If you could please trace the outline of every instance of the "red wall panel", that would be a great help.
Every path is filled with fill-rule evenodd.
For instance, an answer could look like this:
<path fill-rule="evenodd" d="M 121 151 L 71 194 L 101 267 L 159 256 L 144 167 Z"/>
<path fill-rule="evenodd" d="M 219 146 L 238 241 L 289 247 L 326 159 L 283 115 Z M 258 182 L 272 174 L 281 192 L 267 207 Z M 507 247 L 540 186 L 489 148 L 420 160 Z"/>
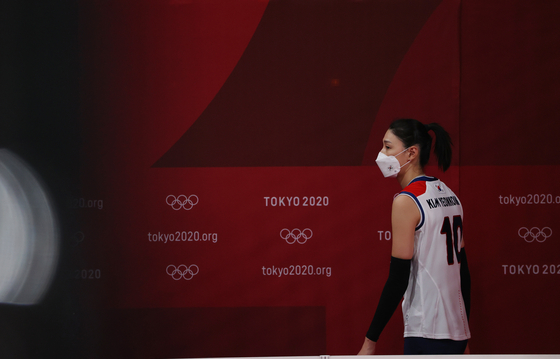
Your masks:
<path fill-rule="evenodd" d="M 560 33 L 554 19 L 555 5 L 546 2 L 418 1 L 175 1 L 167 2 L 83 2 L 82 7 L 83 76 L 82 85 L 83 164 L 81 192 L 75 195 L 82 220 L 74 275 L 87 310 L 89 347 L 93 353 L 129 353 L 136 356 L 218 356 L 355 354 L 359 349 L 387 276 L 390 253 L 390 204 L 399 187 L 393 180 L 383 178 L 374 163 L 382 137 L 391 119 L 410 116 L 425 122 L 438 122 L 448 129 L 455 143 L 453 165 L 444 175 L 431 162 L 426 172 L 441 178 L 460 195 L 465 208 L 465 235 L 473 280 L 472 353 L 555 353 L 560 349 L 551 335 L 559 315 L 553 300 L 559 295 L 556 226 L 560 197 L 553 184 L 557 171 L 553 148 L 558 90 L 555 41 Z M 402 354 L 402 315 L 397 311 L 379 341 L 379 354 Z M 538 321 L 538 330 L 526 331 Z M 228 343 L 214 348 L 212 341 Z"/>

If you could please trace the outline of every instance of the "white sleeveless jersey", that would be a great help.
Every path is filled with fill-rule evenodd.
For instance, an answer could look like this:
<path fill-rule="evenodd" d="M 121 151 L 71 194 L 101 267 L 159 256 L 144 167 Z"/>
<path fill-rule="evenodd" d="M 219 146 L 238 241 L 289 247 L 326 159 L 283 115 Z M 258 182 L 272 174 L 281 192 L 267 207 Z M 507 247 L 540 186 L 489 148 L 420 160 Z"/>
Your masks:
<path fill-rule="evenodd" d="M 419 208 L 421 219 L 416 228 L 414 248 L 408 287 L 406 291 L 402 305 L 404 321 L 404 337 L 421 337 L 435 339 L 465 340 L 471 337 L 461 289 L 459 254 L 461 247 L 463 210 L 459 199 L 443 182 L 433 177 L 420 176 L 414 179 L 399 195 L 406 195 L 413 199 Z"/>

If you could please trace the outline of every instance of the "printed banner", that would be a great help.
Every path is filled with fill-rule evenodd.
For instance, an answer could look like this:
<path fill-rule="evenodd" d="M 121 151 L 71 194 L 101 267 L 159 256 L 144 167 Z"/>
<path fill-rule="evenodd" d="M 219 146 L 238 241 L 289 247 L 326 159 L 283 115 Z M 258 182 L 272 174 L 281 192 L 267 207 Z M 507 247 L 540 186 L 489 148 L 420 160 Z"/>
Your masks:
<path fill-rule="evenodd" d="M 391 245 L 390 203 L 400 189 L 395 180 L 383 178 L 374 162 L 389 122 L 403 116 L 442 124 L 455 142 L 452 167 L 443 174 L 432 159 L 425 172 L 441 179 L 458 194 L 463 204 L 465 237 L 472 278 L 471 349 L 472 354 L 558 353 L 560 347 L 553 333 L 560 316 L 555 301 L 560 294 L 560 266 L 556 224 L 560 209 L 560 193 L 554 184 L 559 164 L 552 147 L 560 126 L 556 120 L 559 94 L 557 5 L 546 3 L 462 1 L 270 1 L 128 0 L 122 1 L 84 1 L 81 5 L 82 78 L 81 105 L 83 142 L 81 188 L 70 205 L 81 215 L 80 228 L 70 241 L 77 259 L 72 275 L 84 306 L 84 342 L 93 354 L 105 357 L 191 357 L 356 354 L 360 348 L 388 274 Z M 378 354 L 402 354 L 402 315 L 398 309 L 378 342 Z"/>

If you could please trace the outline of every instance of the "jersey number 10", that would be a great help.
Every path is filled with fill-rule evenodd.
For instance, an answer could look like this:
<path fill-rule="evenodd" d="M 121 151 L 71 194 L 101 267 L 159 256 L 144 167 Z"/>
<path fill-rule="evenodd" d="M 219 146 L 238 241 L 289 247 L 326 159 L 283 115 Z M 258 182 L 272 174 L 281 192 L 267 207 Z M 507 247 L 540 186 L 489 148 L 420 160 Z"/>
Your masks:
<path fill-rule="evenodd" d="M 453 225 L 451 225 L 449 217 L 445 217 L 443 223 L 440 234 L 446 234 L 447 259 L 448 265 L 454 265 L 454 252 L 457 259 L 457 262 L 460 263 L 459 250 L 459 244 L 462 238 L 463 228 L 462 223 L 462 219 L 460 215 L 455 215 L 457 216 L 453 216 Z M 460 236 L 458 233 L 458 229 L 460 229 Z"/>

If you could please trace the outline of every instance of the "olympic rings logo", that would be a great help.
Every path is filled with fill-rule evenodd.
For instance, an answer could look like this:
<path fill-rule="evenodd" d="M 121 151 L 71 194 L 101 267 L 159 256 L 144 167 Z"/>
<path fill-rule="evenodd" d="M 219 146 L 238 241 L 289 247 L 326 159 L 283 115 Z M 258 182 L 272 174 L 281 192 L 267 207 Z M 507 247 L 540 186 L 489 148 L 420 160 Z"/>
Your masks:
<path fill-rule="evenodd" d="M 170 276 L 175 280 L 185 279 L 186 280 L 191 280 L 199 271 L 199 267 L 195 264 L 188 266 L 182 264 L 178 266 L 170 265 L 166 267 L 166 273 Z"/>
<path fill-rule="evenodd" d="M 522 238 L 527 242 L 530 243 L 536 240 L 537 242 L 541 243 L 543 242 L 552 235 L 552 230 L 548 227 L 544 227 L 542 230 L 536 227 L 531 228 L 530 231 L 527 227 L 523 227 L 518 230 L 518 235 Z"/>
<path fill-rule="evenodd" d="M 293 244 L 297 241 L 300 244 L 304 244 L 309 239 L 313 236 L 313 232 L 308 228 L 301 230 L 296 228 L 291 231 L 285 228 L 280 231 L 280 237 L 285 240 L 289 244 Z"/>
<path fill-rule="evenodd" d="M 166 198 L 166 203 L 170 206 L 175 210 L 185 209 L 186 210 L 191 210 L 199 201 L 198 197 L 194 194 L 187 197 L 184 195 L 180 195 L 176 197 L 173 195 L 168 195 Z"/>

